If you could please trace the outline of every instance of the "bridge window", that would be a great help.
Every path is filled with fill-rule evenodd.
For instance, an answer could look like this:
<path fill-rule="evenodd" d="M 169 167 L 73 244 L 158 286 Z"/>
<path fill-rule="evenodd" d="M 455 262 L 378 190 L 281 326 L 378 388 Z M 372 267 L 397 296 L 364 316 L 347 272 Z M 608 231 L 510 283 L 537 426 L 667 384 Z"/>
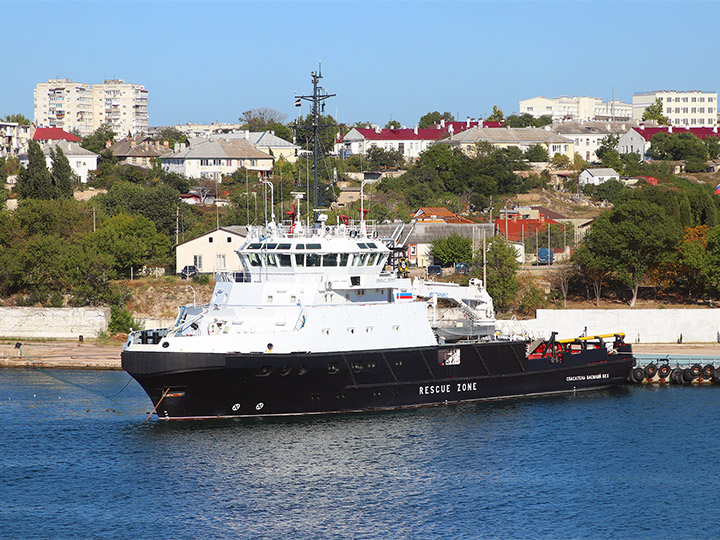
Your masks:
<path fill-rule="evenodd" d="M 348 266 L 348 262 L 350 254 L 344 253 L 342 254 L 340 254 L 340 258 L 339 263 L 340 266 Z"/>
<path fill-rule="evenodd" d="M 304 267 L 305 265 L 304 258 L 305 260 L 305 255 L 303 254 L 295 254 L 296 263 L 294 264 L 298 267 Z"/>
<path fill-rule="evenodd" d="M 330 254 L 326 254 L 323 256 L 323 260 L 322 265 L 325 266 L 337 266 L 338 256 L 338 254 L 334 253 Z"/>
<path fill-rule="evenodd" d="M 279 265 L 282 267 L 290 267 L 291 265 L 291 255 L 287 254 L 280 254 L 278 255 L 279 261 Z"/>
<path fill-rule="evenodd" d="M 321 265 L 321 255 L 317 254 L 308 254 L 306 258 L 306 266 L 311 267 L 317 267 Z"/>

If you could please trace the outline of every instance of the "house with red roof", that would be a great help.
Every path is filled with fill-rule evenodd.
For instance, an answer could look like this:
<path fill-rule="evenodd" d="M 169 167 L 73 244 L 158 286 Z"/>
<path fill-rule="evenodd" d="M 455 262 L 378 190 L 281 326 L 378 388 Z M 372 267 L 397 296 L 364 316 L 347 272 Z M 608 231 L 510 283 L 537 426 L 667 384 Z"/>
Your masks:
<path fill-rule="evenodd" d="M 519 242 L 537 234 L 542 234 L 543 231 L 547 232 L 547 226 L 561 227 L 562 225 L 557 221 L 547 218 L 542 213 L 538 219 L 523 219 L 516 216 L 510 217 L 501 217 L 497 218 L 493 221 L 496 231 L 504 236 L 506 240 L 513 242 Z"/>
<path fill-rule="evenodd" d="M 680 128 L 671 126 L 656 126 L 652 127 L 648 126 L 640 125 L 641 126 L 632 128 L 624 134 L 620 136 L 617 147 L 619 153 L 624 154 L 635 153 L 640 155 L 641 159 L 645 159 L 646 154 L 651 145 L 651 140 L 653 136 L 659 133 L 673 134 L 690 133 L 702 140 L 710 136 L 712 136 L 720 139 L 720 134 L 717 127 Z"/>
<path fill-rule="evenodd" d="M 448 132 L 442 129 L 428 128 L 416 128 L 407 128 L 389 129 L 353 128 L 344 136 L 337 139 L 335 146 L 335 152 L 342 157 L 358 154 L 364 154 L 372 147 L 398 151 L 407 159 L 415 159 L 433 143 L 448 136 Z"/>
<path fill-rule="evenodd" d="M 78 142 L 82 140 L 81 138 L 67 132 L 60 128 L 54 127 L 38 127 L 31 138 L 36 141 L 53 141 L 62 140 L 70 142 Z"/>

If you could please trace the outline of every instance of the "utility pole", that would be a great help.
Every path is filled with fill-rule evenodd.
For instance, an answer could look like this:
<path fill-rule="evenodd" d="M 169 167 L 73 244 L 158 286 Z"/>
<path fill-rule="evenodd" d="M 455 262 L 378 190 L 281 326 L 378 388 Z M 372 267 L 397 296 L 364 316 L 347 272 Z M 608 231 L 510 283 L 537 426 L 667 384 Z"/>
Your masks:
<path fill-rule="evenodd" d="M 314 208 L 318 207 L 319 192 L 317 159 L 320 151 L 320 141 L 319 139 L 321 128 L 330 127 L 326 125 L 320 125 L 320 113 L 324 111 L 324 101 L 331 97 L 335 97 L 335 94 L 328 94 L 319 84 L 320 79 L 322 79 L 321 70 L 321 64 L 319 64 L 317 72 L 311 72 L 313 87 L 313 95 L 307 95 L 295 96 L 295 105 L 300 106 L 301 99 L 311 102 L 312 126 L 313 154 L 313 204 Z"/>

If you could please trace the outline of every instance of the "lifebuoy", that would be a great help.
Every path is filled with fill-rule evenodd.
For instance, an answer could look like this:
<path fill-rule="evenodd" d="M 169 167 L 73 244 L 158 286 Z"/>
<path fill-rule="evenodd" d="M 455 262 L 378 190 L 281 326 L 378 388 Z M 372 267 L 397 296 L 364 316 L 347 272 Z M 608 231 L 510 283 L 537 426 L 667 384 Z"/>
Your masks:
<path fill-rule="evenodd" d="M 654 363 L 650 363 L 645 367 L 644 371 L 645 377 L 649 380 L 654 378 L 657 373 L 657 367 Z"/>
<path fill-rule="evenodd" d="M 376 239 L 380 236 L 379 235 L 378 231 L 374 231 L 372 234 L 372 238 Z"/>
<path fill-rule="evenodd" d="M 350 237 L 352 238 L 356 238 L 357 236 L 357 231 L 355 230 L 351 230 L 349 234 Z"/>
<path fill-rule="evenodd" d="M 712 364 L 706 364 L 702 369 L 702 378 L 705 380 L 710 380 L 712 379 L 714 375 L 716 370 Z"/>

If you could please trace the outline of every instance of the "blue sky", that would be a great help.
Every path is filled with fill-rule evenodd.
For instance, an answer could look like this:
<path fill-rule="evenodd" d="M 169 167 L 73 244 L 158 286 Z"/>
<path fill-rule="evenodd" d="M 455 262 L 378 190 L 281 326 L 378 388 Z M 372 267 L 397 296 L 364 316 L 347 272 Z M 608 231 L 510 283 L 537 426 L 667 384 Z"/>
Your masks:
<path fill-rule="evenodd" d="M 292 117 L 298 113 L 293 106 L 293 93 L 311 93 L 310 73 L 321 59 L 325 88 L 338 96 L 329 100 L 326 110 L 343 122 L 368 121 L 385 124 L 391 117 L 410 127 L 429 110 L 449 111 L 461 119 L 488 115 L 495 103 L 507 114 L 518 111 L 518 100 L 535 96 L 588 95 L 611 99 L 614 86 L 616 98 L 630 101 L 634 92 L 663 89 L 720 91 L 715 25 L 720 13 L 720 2 L 603 1 L 542 2 L 500 1 L 261 1 L 101 1 L 85 2 L 0 0 L 5 58 L 0 95 L 0 116 L 18 112 L 32 118 L 34 85 L 56 76 L 93 84 L 113 77 L 144 85 L 149 91 L 149 121 L 152 126 L 188 122 L 234 122 L 248 108 L 271 107 Z"/>

